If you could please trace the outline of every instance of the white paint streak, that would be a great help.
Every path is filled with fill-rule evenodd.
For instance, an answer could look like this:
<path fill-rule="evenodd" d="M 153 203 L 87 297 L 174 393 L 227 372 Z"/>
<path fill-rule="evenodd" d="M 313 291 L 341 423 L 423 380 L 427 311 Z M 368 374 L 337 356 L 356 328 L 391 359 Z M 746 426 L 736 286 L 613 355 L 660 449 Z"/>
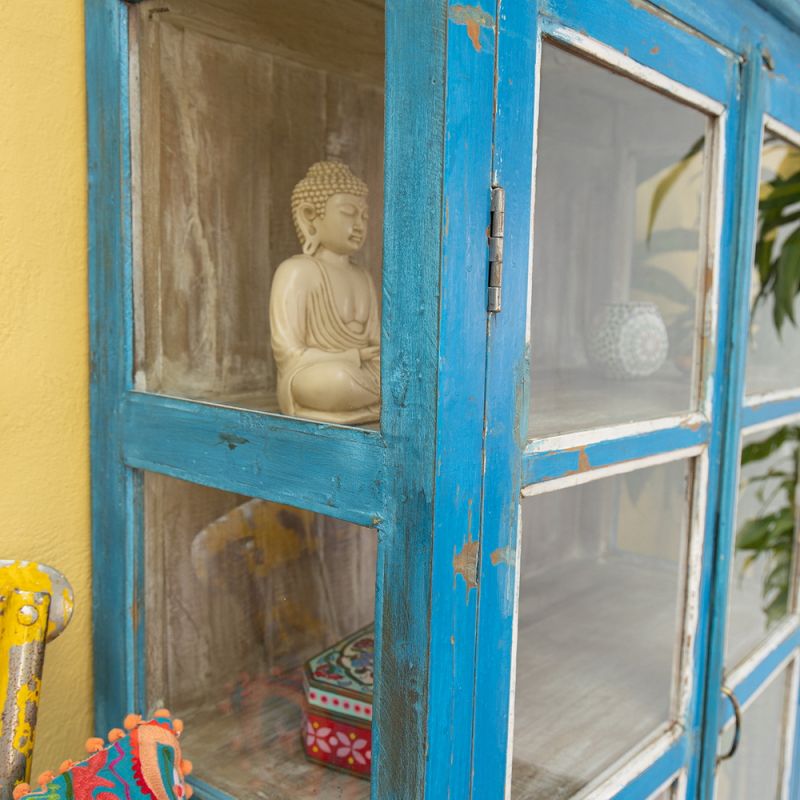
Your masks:
<path fill-rule="evenodd" d="M 683 729 L 677 725 L 664 726 L 643 742 L 640 752 L 632 758 L 627 754 L 613 764 L 593 782 L 570 800 L 608 800 L 613 797 L 635 778 L 646 770 L 662 757 L 683 736 Z"/>
<path fill-rule="evenodd" d="M 721 116 L 725 110 L 724 105 L 685 85 L 671 79 L 655 70 L 641 64 L 620 52 L 592 38 L 568 28 L 554 25 L 548 32 L 548 36 L 582 51 L 616 71 L 644 84 L 655 88 L 685 103 L 714 116 Z"/>
<path fill-rule="evenodd" d="M 611 442 L 622 439 L 674 428 L 696 428 L 709 421 L 706 415 L 699 413 L 692 413 L 683 415 L 679 415 L 618 425 L 596 428 L 589 430 L 558 435 L 532 440 L 525 449 L 525 456 L 544 452 L 572 450 L 601 442 Z"/>
<path fill-rule="evenodd" d="M 702 453 L 706 446 L 703 444 L 662 453 L 643 458 L 620 462 L 615 464 L 565 476 L 560 478 L 533 484 L 523 487 L 522 496 L 534 496 L 561 489 L 569 488 L 611 476 L 625 474 L 642 469 L 696 456 Z"/>

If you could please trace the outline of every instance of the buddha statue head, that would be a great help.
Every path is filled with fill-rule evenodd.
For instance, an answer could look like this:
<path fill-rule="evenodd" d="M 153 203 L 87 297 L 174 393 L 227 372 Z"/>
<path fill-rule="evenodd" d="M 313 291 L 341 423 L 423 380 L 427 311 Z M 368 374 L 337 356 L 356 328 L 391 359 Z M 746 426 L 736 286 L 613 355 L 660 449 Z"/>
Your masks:
<path fill-rule="evenodd" d="M 340 255 L 350 255 L 362 247 L 366 236 L 368 186 L 351 171 L 347 165 L 339 161 L 322 161 L 314 164 L 309 168 L 304 178 L 297 183 L 292 193 L 291 206 L 294 225 L 304 253 L 312 257 L 321 246 Z"/>

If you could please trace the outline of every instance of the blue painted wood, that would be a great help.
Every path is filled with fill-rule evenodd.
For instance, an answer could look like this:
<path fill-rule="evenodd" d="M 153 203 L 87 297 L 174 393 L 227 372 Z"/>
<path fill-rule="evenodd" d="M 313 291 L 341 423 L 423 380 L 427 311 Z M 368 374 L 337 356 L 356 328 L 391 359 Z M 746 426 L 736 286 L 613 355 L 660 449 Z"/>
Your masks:
<path fill-rule="evenodd" d="M 773 648 L 763 653 L 763 657 L 754 666 L 736 685 L 730 687 L 733 691 L 740 704 L 744 706 L 765 684 L 772 679 L 778 669 L 792 656 L 800 645 L 800 628 L 796 627 Z M 733 711 L 731 703 L 723 699 L 718 708 L 717 725 L 719 730 L 733 718 Z"/>
<path fill-rule="evenodd" d="M 755 0 L 758 4 L 782 22 L 796 31 L 800 32 L 800 4 L 795 0 Z"/>
<path fill-rule="evenodd" d="M 154 395 L 131 392 L 123 401 L 121 409 L 123 456 L 128 466 L 159 472 L 228 491 L 302 507 L 363 525 L 375 526 L 383 516 L 383 472 L 384 449 L 378 432 L 315 423 Z"/>
<path fill-rule="evenodd" d="M 85 5 L 89 172 L 89 258 L 91 365 L 91 411 L 93 590 L 95 721 L 96 730 L 103 732 L 118 724 L 125 713 L 135 709 L 144 692 L 135 666 L 141 658 L 143 593 L 141 572 L 137 569 L 138 483 L 119 458 L 120 424 L 117 401 L 129 387 L 132 373 L 131 333 L 131 280 L 130 177 L 127 95 L 127 11 L 118 0 L 87 0 Z"/>
<path fill-rule="evenodd" d="M 743 408 L 741 424 L 744 429 L 755 425 L 772 422 L 777 422 L 784 418 L 800 415 L 800 397 L 795 397 L 765 402 L 755 405 L 747 405 Z"/>
<path fill-rule="evenodd" d="M 711 426 L 705 422 L 695 426 L 670 428 L 593 443 L 577 448 L 537 451 L 533 449 L 539 446 L 537 442 L 532 442 L 523 454 L 523 486 L 591 471 L 595 469 L 706 444 L 710 439 Z"/>
<path fill-rule="evenodd" d="M 432 676 L 429 658 L 436 425 L 438 345 L 442 221 L 445 207 L 443 197 L 446 17 L 444 4 L 417 0 L 390 0 L 386 5 L 386 109 L 382 364 L 382 431 L 387 447 L 385 486 L 389 514 L 379 530 L 376 623 L 376 675 L 372 798 L 421 798 L 425 796 L 427 706 Z"/>
<path fill-rule="evenodd" d="M 795 131 L 800 132 L 800 83 L 797 79 L 797 74 L 800 69 L 800 62 L 795 66 L 793 74 L 769 72 L 768 88 L 770 113 L 775 119 L 791 128 Z M 800 38 L 796 44 L 800 49 Z"/>
<path fill-rule="evenodd" d="M 474 730 L 472 799 L 477 800 L 498 800 L 505 796 L 511 686 L 517 570 L 516 561 L 522 449 L 526 438 L 528 401 L 525 333 L 529 262 L 533 156 L 537 21 L 528 4 L 519 0 L 500 0 L 498 13 L 497 100 L 495 128 L 494 181 L 506 189 L 503 295 L 503 311 L 490 317 L 487 373 L 486 452 L 481 555 L 476 687 L 477 699 Z"/>
<path fill-rule="evenodd" d="M 610 800 L 644 800 L 652 795 L 671 780 L 675 778 L 686 763 L 688 751 L 688 736 L 681 736 L 666 753 L 618 792 L 611 796 Z"/>
<path fill-rule="evenodd" d="M 727 102 L 728 88 L 729 56 L 703 38 L 688 34 L 648 11 L 644 4 L 620 0 L 606 0 L 596 3 L 587 3 L 583 0 L 539 0 L 540 11 L 544 15 L 543 32 L 553 35 L 563 26 L 591 37 L 625 54 L 638 63 L 650 68 L 721 103 Z"/>
<path fill-rule="evenodd" d="M 471 732 L 474 710 L 476 623 L 478 603 L 477 575 L 481 521 L 488 249 L 486 232 L 490 217 L 495 55 L 495 0 L 474 1 L 467 7 L 458 1 L 448 4 L 446 83 L 446 131 L 444 151 L 444 194 L 439 335 L 439 366 L 436 413 L 436 460 L 430 614 L 430 666 L 425 798 L 465 800 L 471 792 Z"/>
<path fill-rule="evenodd" d="M 506 270 L 506 282 L 512 282 L 503 314 L 490 325 L 487 407 L 486 469 L 478 655 L 478 685 L 482 691 L 476 708 L 474 797 L 501 797 L 508 760 L 507 736 L 509 664 L 499 660 L 498 653 L 509 653 L 513 638 L 512 613 L 515 600 L 519 471 L 527 414 L 527 371 L 524 338 L 530 208 L 530 160 L 532 127 L 530 85 L 524 76 L 532 74 L 535 32 L 524 10 L 509 2 L 503 6 L 498 61 L 498 106 L 495 151 L 499 181 L 515 188 L 508 192 L 506 253 L 519 233 L 518 249 Z M 636 13 L 635 22 L 626 3 L 585 4 L 555 1 L 547 4 L 543 27 L 572 43 L 575 37 L 561 31 L 564 24 L 599 39 L 641 62 L 729 106 L 736 96 L 736 58 L 689 33 L 669 29 L 663 17 Z M 698 734 L 702 721 L 702 682 L 707 634 L 701 626 L 693 648 L 697 672 L 688 723 L 691 745 L 670 752 L 653 767 L 664 779 L 696 757 Z M 587 453 L 525 454 L 526 482 L 553 478 L 581 468 Z M 628 454 L 645 454 L 671 447 L 659 432 L 651 438 L 599 443 L 590 464 L 616 463 Z M 704 427 L 701 433 L 680 432 L 672 447 L 708 443 L 713 475 L 719 463 L 722 419 Z M 703 561 L 704 613 L 709 614 L 714 537 L 709 535 Z M 735 212 L 734 199 L 726 195 L 723 211 L 724 229 L 729 231 Z M 631 782 L 624 797 L 644 797 L 654 786 Z M 720 246 L 720 261 L 724 268 L 731 260 L 730 240 L 724 236 Z M 728 142 L 735 138 L 737 114 L 729 111 L 725 133 Z M 734 160 L 728 157 L 725 186 L 733 186 Z M 723 382 L 718 380 L 712 387 L 714 404 L 721 402 Z M 726 353 L 724 336 L 713 356 L 722 364 Z M 730 274 L 719 277 L 722 294 L 728 296 Z M 728 322 L 727 308 L 720 310 L 720 324 L 724 329 Z M 712 505 L 717 487 L 713 479 L 709 488 Z M 710 508 L 708 529 L 713 531 L 714 509 Z M 648 35 L 640 37 L 640 20 Z M 515 218 L 512 200 L 520 204 Z"/>
<path fill-rule="evenodd" d="M 716 45 L 737 53 L 744 59 L 752 46 L 758 43 L 769 52 L 776 74 L 786 76 L 796 73 L 798 48 L 800 41 L 797 31 L 789 28 L 779 19 L 760 5 L 756 0 L 703 0 L 702 4 L 694 0 L 656 0 L 652 3 L 635 0 L 630 0 L 631 4 L 650 13 L 665 15 L 678 25 L 686 26 Z"/>
<path fill-rule="evenodd" d="M 731 265 L 721 273 L 718 362 L 723 380 L 718 382 L 715 394 L 716 422 L 711 448 L 712 481 L 709 489 L 707 525 L 707 545 L 704 557 L 700 617 L 703 621 L 696 653 L 700 656 L 707 651 L 706 661 L 697 677 L 702 690 L 694 709 L 693 721 L 699 745 L 690 765 L 688 786 L 689 796 L 712 798 L 717 747 L 716 723 L 724 664 L 724 641 L 729 573 L 735 523 L 741 409 L 747 342 L 749 289 L 753 250 L 763 105 L 761 58 L 757 49 L 750 53 L 743 70 L 741 104 L 732 104 L 729 120 L 730 146 L 727 151 L 725 169 L 726 203 L 726 229 L 732 233 L 723 240 L 735 244 L 721 259 L 721 263 Z"/>

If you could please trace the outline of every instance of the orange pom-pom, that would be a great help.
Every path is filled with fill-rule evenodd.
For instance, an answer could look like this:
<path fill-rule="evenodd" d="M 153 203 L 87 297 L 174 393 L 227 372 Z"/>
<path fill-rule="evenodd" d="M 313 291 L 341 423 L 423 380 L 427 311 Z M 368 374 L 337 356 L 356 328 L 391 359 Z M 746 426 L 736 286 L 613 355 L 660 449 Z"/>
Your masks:
<path fill-rule="evenodd" d="M 52 781 L 56 777 L 52 771 L 45 771 L 40 774 L 37 779 L 37 784 L 43 787 Z"/>
<path fill-rule="evenodd" d="M 124 737 L 125 733 L 122 729 L 118 728 L 112 728 L 108 733 L 108 741 L 112 743 L 117 741 Z"/>
<path fill-rule="evenodd" d="M 128 714 L 123 721 L 123 725 L 126 730 L 131 730 L 135 728 L 142 720 L 141 716 L 136 714 Z"/>
<path fill-rule="evenodd" d="M 153 714 L 154 717 L 171 717 L 171 712 L 165 708 L 161 708 L 156 710 Z"/>
<path fill-rule="evenodd" d="M 67 771 L 73 767 L 75 762 L 69 759 L 62 762 L 59 767 L 59 775 Z"/>
<path fill-rule="evenodd" d="M 183 732 L 184 725 L 182 720 L 177 718 L 172 721 L 173 725 L 173 729 L 178 736 Z"/>
<path fill-rule="evenodd" d="M 12 793 L 14 800 L 19 800 L 26 795 L 30 793 L 31 789 L 30 785 L 26 783 L 21 783 L 14 787 L 13 793 Z"/>
<path fill-rule="evenodd" d="M 183 759 L 181 762 L 181 771 L 184 776 L 187 776 L 191 774 L 193 769 L 193 765 L 191 761 L 187 759 Z"/>
<path fill-rule="evenodd" d="M 100 751 L 105 747 L 105 743 L 103 739 L 98 737 L 92 737 L 87 739 L 85 744 L 85 748 L 88 753 L 95 753 Z"/>
<path fill-rule="evenodd" d="M 187 784 L 186 783 L 185 790 L 185 795 L 187 799 L 191 798 L 194 793 L 194 791 L 191 785 Z"/>

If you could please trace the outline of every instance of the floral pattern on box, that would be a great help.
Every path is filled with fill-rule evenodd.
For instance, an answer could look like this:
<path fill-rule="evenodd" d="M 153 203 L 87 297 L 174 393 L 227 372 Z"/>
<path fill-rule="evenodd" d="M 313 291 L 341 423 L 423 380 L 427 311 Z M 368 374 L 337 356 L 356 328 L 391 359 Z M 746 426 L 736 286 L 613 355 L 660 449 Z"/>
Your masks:
<path fill-rule="evenodd" d="M 363 777 L 369 777 L 371 762 L 371 728 L 374 673 L 374 624 L 360 630 L 306 662 L 304 681 L 306 711 L 304 718 L 303 742 L 306 755 L 310 760 Z"/>

